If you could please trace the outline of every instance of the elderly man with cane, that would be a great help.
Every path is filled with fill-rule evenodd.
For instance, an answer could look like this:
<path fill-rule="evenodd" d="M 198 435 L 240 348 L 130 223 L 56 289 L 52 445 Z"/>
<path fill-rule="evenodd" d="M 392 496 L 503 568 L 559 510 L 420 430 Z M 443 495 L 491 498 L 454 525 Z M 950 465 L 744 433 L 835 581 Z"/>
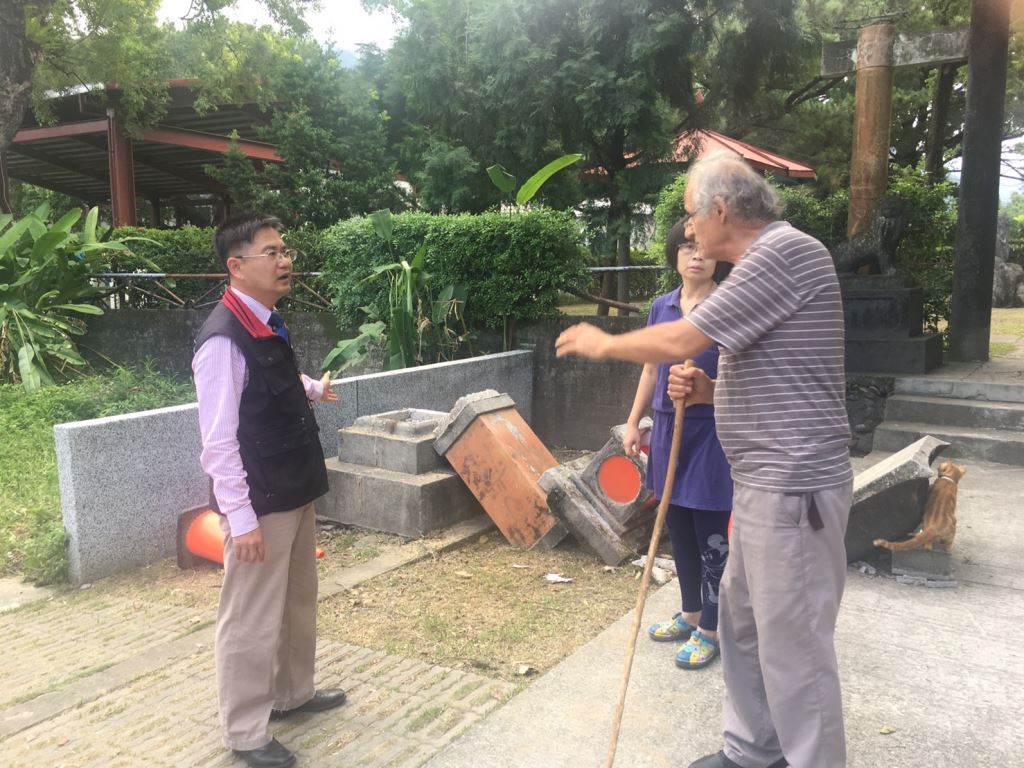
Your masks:
<path fill-rule="evenodd" d="M 732 273 L 710 297 L 684 319 L 614 336 L 584 323 L 567 329 L 556 342 L 557 354 L 658 364 L 696 356 L 716 342 L 722 349 L 718 380 L 713 382 L 697 368 L 672 367 L 668 393 L 691 404 L 715 403 L 718 434 L 730 464 L 735 487 L 730 555 L 721 584 L 719 630 L 726 692 L 722 715 L 724 750 L 695 761 L 689 768 L 842 768 L 846 763 L 841 697 L 833 635 L 846 575 L 844 537 L 852 496 L 852 473 L 848 452 L 849 427 L 845 407 L 844 326 L 839 284 L 830 254 L 821 243 L 779 219 L 780 207 L 773 189 L 738 156 L 716 152 L 692 167 L 684 198 L 691 233 L 706 258 L 733 263 Z"/>

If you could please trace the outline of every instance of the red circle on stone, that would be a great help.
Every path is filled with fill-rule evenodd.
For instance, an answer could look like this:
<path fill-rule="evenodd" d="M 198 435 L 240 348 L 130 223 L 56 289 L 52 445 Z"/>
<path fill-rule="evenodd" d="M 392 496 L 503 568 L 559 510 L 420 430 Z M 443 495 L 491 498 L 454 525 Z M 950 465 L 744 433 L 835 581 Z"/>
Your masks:
<path fill-rule="evenodd" d="M 609 457 L 602 463 L 597 472 L 597 479 L 601 488 L 607 496 L 617 503 L 626 504 L 635 501 L 641 489 L 641 477 L 639 471 L 633 462 L 622 456 L 613 455 Z"/>

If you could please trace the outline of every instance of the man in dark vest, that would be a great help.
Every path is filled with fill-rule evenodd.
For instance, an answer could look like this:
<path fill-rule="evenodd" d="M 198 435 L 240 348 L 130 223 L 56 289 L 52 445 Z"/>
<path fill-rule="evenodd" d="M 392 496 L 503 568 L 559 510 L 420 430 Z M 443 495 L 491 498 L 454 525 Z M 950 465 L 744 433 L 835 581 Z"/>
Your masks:
<path fill-rule="evenodd" d="M 215 250 L 224 270 L 229 274 L 229 287 L 197 335 L 193 365 L 203 446 L 201 464 L 211 480 L 225 535 L 223 586 L 221 592 L 216 635 L 216 660 L 220 720 L 226 745 L 253 768 L 287 768 L 295 764 L 295 756 L 268 733 L 269 721 L 300 712 L 323 711 L 343 704 L 346 695 L 341 689 L 313 689 L 317 587 L 314 500 L 328 491 L 328 482 L 311 401 L 337 401 L 326 374 L 319 382 L 299 373 L 284 321 L 274 306 L 290 292 L 294 252 L 286 248 L 277 218 L 246 213 L 221 224 L 215 235 Z"/>

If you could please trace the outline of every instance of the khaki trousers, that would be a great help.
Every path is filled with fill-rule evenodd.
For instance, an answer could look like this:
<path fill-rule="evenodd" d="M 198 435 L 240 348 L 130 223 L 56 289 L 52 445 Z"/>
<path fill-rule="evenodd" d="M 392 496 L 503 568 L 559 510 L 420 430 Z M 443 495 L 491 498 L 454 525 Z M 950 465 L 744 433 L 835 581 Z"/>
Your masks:
<path fill-rule="evenodd" d="M 847 572 L 844 539 L 852 497 L 852 484 L 807 495 L 772 493 L 736 485 L 730 553 L 720 588 L 720 637 L 726 694 L 722 720 L 726 756 L 744 768 L 764 768 L 783 756 L 792 768 L 844 768 L 846 757 L 840 685 L 833 642 L 834 630 Z M 811 504 L 816 508 L 824 527 L 815 531 L 808 518 L 815 519 Z"/>
<path fill-rule="evenodd" d="M 269 742 L 268 724 L 271 709 L 289 709 L 307 702 L 314 694 L 313 678 L 316 634 L 317 578 L 315 554 L 315 519 L 313 503 L 298 509 L 259 517 L 266 553 L 263 563 L 244 563 L 235 559 L 227 520 L 220 519 L 225 534 L 224 551 L 225 571 L 218 612 L 215 649 L 220 719 L 225 744 L 231 749 L 248 750 L 260 748 Z"/>

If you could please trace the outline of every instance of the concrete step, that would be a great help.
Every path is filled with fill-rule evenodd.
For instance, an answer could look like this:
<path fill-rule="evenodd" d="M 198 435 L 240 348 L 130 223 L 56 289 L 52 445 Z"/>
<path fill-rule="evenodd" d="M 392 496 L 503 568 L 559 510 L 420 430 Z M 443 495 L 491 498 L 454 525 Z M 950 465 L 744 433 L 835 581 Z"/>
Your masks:
<path fill-rule="evenodd" d="M 873 450 L 895 452 L 926 435 L 930 435 L 950 443 L 951 447 L 942 456 L 965 459 L 971 459 L 1018 466 L 1024 466 L 1024 434 L 1005 430 L 948 426 L 914 422 L 906 422 L 885 420 L 874 432 Z"/>
<path fill-rule="evenodd" d="M 887 421 L 924 423 L 945 426 L 1018 431 L 1024 433 L 1024 403 L 899 394 L 895 394 L 886 399 L 885 416 Z"/>
<path fill-rule="evenodd" d="M 996 382 L 968 381 L 930 377 L 896 377 L 894 384 L 895 394 L 956 398 L 970 400 L 983 400 L 1018 403 L 1024 403 L 1024 384 Z"/>

